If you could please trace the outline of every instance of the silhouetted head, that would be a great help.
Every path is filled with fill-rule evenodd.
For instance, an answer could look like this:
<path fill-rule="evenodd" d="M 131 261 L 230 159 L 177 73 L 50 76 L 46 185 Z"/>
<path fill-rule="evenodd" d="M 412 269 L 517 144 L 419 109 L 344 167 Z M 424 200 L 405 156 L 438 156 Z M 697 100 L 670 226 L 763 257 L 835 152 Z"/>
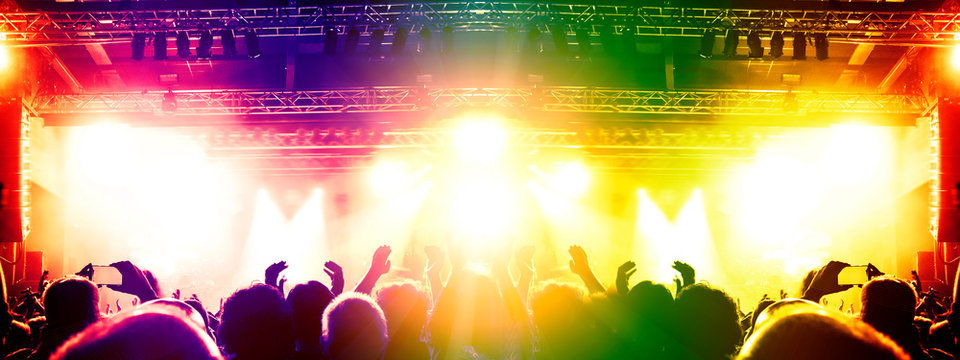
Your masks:
<path fill-rule="evenodd" d="M 917 299 L 917 295 L 913 287 L 905 281 L 891 276 L 882 276 L 873 279 L 865 284 L 861 293 L 861 300 L 862 310 L 861 315 L 863 320 L 884 332 L 880 327 L 899 326 L 912 326 Z"/>
<path fill-rule="evenodd" d="M 185 302 L 180 300 L 169 298 L 163 298 L 150 301 L 143 305 L 157 305 L 164 306 L 173 311 L 177 311 L 179 315 L 192 321 L 202 328 L 205 328 L 206 325 L 204 317 L 192 306 Z"/>
<path fill-rule="evenodd" d="M 742 331 L 739 324 L 739 315 L 734 301 L 723 291 L 701 283 L 684 287 L 679 293 L 674 303 L 676 334 L 679 344 L 672 349 L 674 355 L 683 358 L 697 357 L 705 359 L 717 359 L 732 355 L 742 340 Z"/>
<path fill-rule="evenodd" d="M 78 331 L 84 327 L 99 320 L 99 292 L 95 284 L 84 278 L 76 276 L 68 276 L 55 281 L 46 288 L 43 295 L 43 303 L 46 314 L 47 326 L 58 328 L 72 328 Z"/>
<path fill-rule="evenodd" d="M 324 285 L 317 281 L 310 281 L 303 284 L 299 284 L 293 287 L 289 292 L 287 298 L 287 302 L 290 306 L 292 310 L 295 333 L 301 346 L 319 346 L 321 342 L 322 332 L 322 323 L 323 313 L 325 309 L 334 297 L 331 291 Z"/>
<path fill-rule="evenodd" d="M 377 290 L 376 295 L 378 304 L 382 309 L 387 322 L 388 332 L 391 339 L 398 337 L 410 337 L 419 339 L 427 320 L 427 316 L 430 300 L 424 289 L 418 284 L 410 281 L 386 284 Z"/>
<path fill-rule="evenodd" d="M 142 306 L 130 311 L 121 313 L 90 326 L 70 339 L 54 353 L 51 360 L 75 360 L 87 359 L 110 360 L 132 359 L 151 360 L 157 359 L 184 360 L 211 360 L 222 359 L 214 342 L 195 321 L 185 316 L 181 308 L 160 303 Z"/>
<path fill-rule="evenodd" d="M 861 359 L 882 360 L 908 360 L 909 358 L 893 341 L 862 322 L 849 318 L 842 314 L 808 308 L 802 310 L 781 312 L 762 322 L 758 322 L 758 328 L 743 347 L 737 360 L 836 360 Z"/>
<path fill-rule="evenodd" d="M 323 338 L 331 359 L 337 360 L 348 359 L 382 359 L 388 340 L 385 316 L 379 306 L 367 295 L 356 293 L 344 293 L 333 300 L 325 310 L 323 314 Z"/>
<path fill-rule="evenodd" d="M 533 322 L 540 334 L 540 356 L 550 359 L 563 358 L 583 358 L 587 346 L 584 342 L 584 333 L 590 322 L 583 296 L 583 291 L 578 287 L 573 285 L 553 282 L 545 282 L 533 293 L 530 303 Z"/>
<path fill-rule="evenodd" d="M 289 357 L 295 350 L 291 310 L 278 290 L 272 286 L 263 284 L 256 284 L 247 288 L 236 291 L 224 303 L 218 335 L 228 354 L 234 355 L 236 359 L 281 359 Z"/>

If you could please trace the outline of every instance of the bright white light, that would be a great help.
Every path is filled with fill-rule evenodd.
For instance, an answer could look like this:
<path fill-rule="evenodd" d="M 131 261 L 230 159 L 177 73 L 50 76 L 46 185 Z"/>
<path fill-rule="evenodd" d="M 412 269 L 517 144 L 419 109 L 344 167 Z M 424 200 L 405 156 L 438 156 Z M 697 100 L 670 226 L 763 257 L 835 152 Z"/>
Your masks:
<path fill-rule="evenodd" d="M 0 70 L 5 70 L 9 66 L 12 61 L 10 51 L 6 46 L 0 46 Z"/>
<path fill-rule="evenodd" d="M 675 221 L 671 222 L 645 191 L 642 189 L 638 191 L 639 205 L 636 226 L 636 247 L 640 249 L 639 259 L 644 259 L 649 266 L 644 266 L 641 270 L 653 272 L 646 275 L 660 282 L 669 283 L 675 273 L 671 268 L 673 261 L 680 260 L 691 264 L 703 278 L 711 278 L 713 282 L 717 282 L 723 277 L 716 267 L 715 250 L 707 221 L 702 191 L 697 188 L 683 207 Z"/>
<path fill-rule="evenodd" d="M 824 193 L 822 182 L 815 168 L 804 162 L 790 157 L 780 156 L 767 156 L 756 161 L 742 177 L 739 192 L 738 211 L 747 231 L 759 238 L 770 235 L 771 231 L 785 231 L 794 227 L 818 205 Z"/>
<path fill-rule="evenodd" d="M 549 181 L 554 190 L 571 196 L 580 196 L 584 194 L 588 188 L 590 177 L 589 170 L 581 162 L 567 162 L 556 169 L 553 173 L 549 175 Z"/>
<path fill-rule="evenodd" d="M 507 141 L 507 132 L 497 123 L 490 121 L 478 122 L 465 123 L 455 131 L 454 138 L 454 142 L 460 154 L 464 159 L 482 162 L 489 162 L 497 159 L 502 153 Z"/>
<path fill-rule="evenodd" d="M 414 181 L 414 175 L 410 173 L 403 163 L 384 161 L 380 161 L 374 165 L 369 174 L 369 183 L 372 193 L 378 197 L 388 197 L 396 195 L 412 186 Z"/>
<path fill-rule="evenodd" d="M 830 128 L 830 143 L 823 152 L 824 173 L 829 177 L 832 184 L 842 186 L 861 186 L 871 181 L 877 174 L 883 158 L 886 157 L 883 138 L 882 129 L 874 127 L 857 125 L 837 125 Z"/>

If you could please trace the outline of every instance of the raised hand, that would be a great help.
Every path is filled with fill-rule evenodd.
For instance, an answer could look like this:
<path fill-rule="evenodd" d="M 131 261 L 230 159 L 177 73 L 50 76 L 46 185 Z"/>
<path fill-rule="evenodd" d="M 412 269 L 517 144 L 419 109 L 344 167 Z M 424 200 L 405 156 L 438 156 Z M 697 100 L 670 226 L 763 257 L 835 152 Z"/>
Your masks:
<path fill-rule="evenodd" d="M 153 300 L 157 298 L 157 294 L 149 283 L 141 270 L 129 261 L 121 261 L 109 265 L 115 268 L 121 273 L 122 281 L 121 285 L 105 285 L 112 290 L 137 296 L 141 302 L 145 302 Z"/>
<path fill-rule="evenodd" d="M 288 268 L 288 266 L 285 261 L 279 261 L 268 266 L 265 270 L 265 283 L 283 291 L 281 283 L 278 281 L 281 272 Z M 283 281 L 285 282 L 285 278 Z"/>
<path fill-rule="evenodd" d="M 343 292 L 344 286 L 344 277 L 342 268 L 336 263 L 332 261 L 326 261 L 324 271 L 331 279 L 332 288 L 331 290 L 334 296 L 339 295 Z"/>
<path fill-rule="evenodd" d="M 571 256 L 571 260 L 569 263 L 570 268 L 573 273 L 578 275 L 584 281 L 585 285 L 591 293 L 598 293 L 604 291 L 604 286 L 595 275 L 590 267 L 586 253 L 584 249 L 577 245 L 572 245 L 568 251 Z"/>
<path fill-rule="evenodd" d="M 868 263 L 866 271 L 867 272 L 868 280 L 870 280 L 876 277 L 882 276 L 885 274 L 884 273 L 880 271 L 877 267 L 872 264 Z"/>
<path fill-rule="evenodd" d="M 587 255 L 585 251 L 581 246 L 577 245 L 572 245 L 568 250 L 571 257 L 569 264 L 570 268 L 573 273 L 581 276 L 587 273 L 591 272 L 589 264 Z"/>
<path fill-rule="evenodd" d="M 617 273 L 616 284 L 618 293 L 622 295 L 626 295 L 629 291 L 629 279 L 636 271 L 636 264 L 632 261 L 628 261 L 619 266 Z"/>
<path fill-rule="evenodd" d="M 86 278 L 87 279 L 92 281 L 92 277 L 94 271 L 92 263 L 89 263 L 86 265 L 78 272 L 75 275 Z"/>
<path fill-rule="evenodd" d="M 843 291 L 852 287 L 852 285 L 838 285 L 838 275 L 840 271 L 850 265 L 846 263 L 837 261 L 831 261 L 820 269 L 816 274 L 804 294 L 803 298 L 811 301 L 818 302 L 823 296 Z"/>
<path fill-rule="evenodd" d="M 180 297 L 181 293 L 180 289 L 176 289 L 171 295 L 174 299 L 180 300 Z"/>
<path fill-rule="evenodd" d="M 533 256 L 536 248 L 532 245 L 526 245 L 518 249 L 516 253 L 516 258 L 519 265 L 522 271 L 527 272 L 534 272 L 535 270 L 533 263 Z"/>
<path fill-rule="evenodd" d="M 686 263 L 681 261 L 675 261 L 672 266 L 673 269 L 677 271 L 680 275 L 683 282 L 683 287 L 688 286 L 696 282 L 695 271 L 693 267 Z"/>
<path fill-rule="evenodd" d="M 391 265 L 391 261 L 389 260 L 389 256 L 392 251 L 389 245 L 382 245 L 375 250 L 372 260 L 371 266 L 371 270 L 381 275 L 385 274 L 390 271 Z"/>

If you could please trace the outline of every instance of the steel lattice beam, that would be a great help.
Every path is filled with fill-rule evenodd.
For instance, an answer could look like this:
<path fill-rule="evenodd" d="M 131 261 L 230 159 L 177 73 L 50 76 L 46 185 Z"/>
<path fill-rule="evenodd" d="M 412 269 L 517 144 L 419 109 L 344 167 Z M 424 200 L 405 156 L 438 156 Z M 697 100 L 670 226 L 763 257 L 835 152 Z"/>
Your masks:
<path fill-rule="evenodd" d="M 955 12 L 806 10 L 770 10 L 703 8 L 651 7 L 623 5 L 587 5 L 516 2 L 456 1 L 452 2 L 425 1 L 421 2 L 392 2 L 380 4 L 330 4 L 321 6 L 185 10 L 84 11 L 68 12 L 0 12 L 0 29 L 8 40 L 25 40 L 41 42 L 128 41 L 134 32 L 217 29 L 225 28 L 254 29 L 262 36 L 322 35 L 327 29 L 335 28 L 343 35 L 348 28 L 357 28 L 366 38 L 373 29 L 384 29 L 390 34 L 398 27 L 439 30 L 445 27 L 468 31 L 501 30 L 512 26 L 524 31 L 535 25 L 545 32 L 549 24 L 563 24 L 572 39 L 576 29 L 588 28 L 594 37 L 609 33 L 622 34 L 629 29 L 633 34 L 659 36 L 699 36 L 707 29 L 737 28 L 763 31 L 767 36 L 772 31 L 826 32 L 833 40 L 918 45 L 953 41 L 960 32 L 960 14 Z"/>
<path fill-rule="evenodd" d="M 794 116 L 830 113 L 912 115 L 924 113 L 927 107 L 923 96 L 905 95 L 769 91 L 657 91 L 602 88 L 567 87 L 513 88 L 434 88 L 412 87 L 377 87 L 306 91 L 185 91 L 175 93 L 177 108 L 175 113 L 164 113 L 162 106 L 164 93 L 118 93 L 45 96 L 36 106 L 42 114 L 146 113 L 160 116 L 179 115 L 286 115 L 412 112 L 463 107 L 488 106 L 510 109 L 527 109 L 550 112 L 626 114 L 726 115 Z"/>

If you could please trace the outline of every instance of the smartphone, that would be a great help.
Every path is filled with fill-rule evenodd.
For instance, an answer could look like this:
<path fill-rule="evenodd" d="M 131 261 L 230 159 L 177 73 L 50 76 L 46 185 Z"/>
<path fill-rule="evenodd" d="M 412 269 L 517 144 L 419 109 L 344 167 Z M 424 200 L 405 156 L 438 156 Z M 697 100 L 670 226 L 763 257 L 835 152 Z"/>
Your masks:
<path fill-rule="evenodd" d="M 118 285 L 122 284 L 122 275 L 119 270 L 114 267 L 110 266 L 93 266 L 93 273 L 91 281 L 99 285 Z"/>
<path fill-rule="evenodd" d="M 862 266 L 849 266 L 843 269 L 839 272 L 837 281 L 839 285 L 862 285 L 868 281 L 867 268 L 867 264 Z"/>

